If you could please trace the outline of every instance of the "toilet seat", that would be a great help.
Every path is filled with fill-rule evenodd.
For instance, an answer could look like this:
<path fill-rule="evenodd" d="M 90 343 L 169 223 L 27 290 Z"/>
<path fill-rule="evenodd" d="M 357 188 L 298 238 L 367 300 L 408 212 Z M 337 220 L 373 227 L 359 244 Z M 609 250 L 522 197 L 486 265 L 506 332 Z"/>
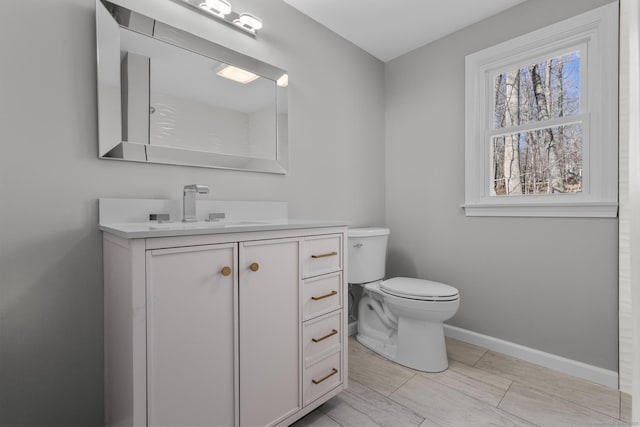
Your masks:
<path fill-rule="evenodd" d="M 437 282 L 426 280 L 411 278 L 397 277 L 380 282 L 380 290 L 384 293 L 398 297 L 417 300 L 436 302 L 441 302 L 454 301 L 459 299 L 459 294 L 457 289 L 451 286 Z"/>

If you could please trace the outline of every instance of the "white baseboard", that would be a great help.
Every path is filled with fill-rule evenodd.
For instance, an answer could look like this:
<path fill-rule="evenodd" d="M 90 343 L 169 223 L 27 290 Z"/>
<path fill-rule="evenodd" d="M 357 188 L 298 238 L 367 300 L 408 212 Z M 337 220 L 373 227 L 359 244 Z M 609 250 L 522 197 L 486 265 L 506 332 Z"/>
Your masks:
<path fill-rule="evenodd" d="M 618 373 L 616 372 L 548 353 L 514 343 L 445 324 L 444 328 L 446 336 L 511 356 L 551 369 L 612 388 L 618 389 Z"/>

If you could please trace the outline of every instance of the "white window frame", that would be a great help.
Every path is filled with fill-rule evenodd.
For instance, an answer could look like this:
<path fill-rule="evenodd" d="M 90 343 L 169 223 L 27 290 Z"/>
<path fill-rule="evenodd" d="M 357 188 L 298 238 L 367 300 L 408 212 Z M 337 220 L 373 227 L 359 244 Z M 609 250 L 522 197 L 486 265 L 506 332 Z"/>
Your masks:
<path fill-rule="evenodd" d="M 618 207 L 618 1 L 466 56 L 465 177 L 465 215 L 470 216 L 596 217 L 616 217 Z M 582 191 L 578 193 L 512 196 L 491 196 L 492 168 L 492 136 L 507 133 L 493 127 L 494 113 L 494 84 L 496 75 L 540 60 L 577 50 L 581 51 L 580 114 L 571 117 L 573 122 L 581 122 L 583 134 L 583 174 Z M 532 130 L 554 126 L 557 118 L 518 126 L 510 129 Z"/>

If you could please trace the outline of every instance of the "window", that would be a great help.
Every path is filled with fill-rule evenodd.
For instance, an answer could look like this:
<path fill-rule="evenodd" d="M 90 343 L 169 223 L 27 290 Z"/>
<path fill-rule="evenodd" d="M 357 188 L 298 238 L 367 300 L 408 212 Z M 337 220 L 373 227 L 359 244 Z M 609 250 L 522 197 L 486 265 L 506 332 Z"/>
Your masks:
<path fill-rule="evenodd" d="M 618 7 L 616 2 L 473 54 L 466 56 L 466 166 L 465 211 L 467 216 L 578 216 L 613 217 L 617 215 L 617 31 Z"/>

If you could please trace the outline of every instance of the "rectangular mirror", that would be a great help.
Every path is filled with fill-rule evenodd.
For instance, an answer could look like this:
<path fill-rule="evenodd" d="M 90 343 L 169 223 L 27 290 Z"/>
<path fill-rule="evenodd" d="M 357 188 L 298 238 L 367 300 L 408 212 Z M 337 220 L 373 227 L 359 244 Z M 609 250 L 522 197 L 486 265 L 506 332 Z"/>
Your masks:
<path fill-rule="evenodd" d="M 287 92 L 288 76 L 283 70 L 226 48 L 105 0 L 96 0 L 98 77 L 99 154 L 100 158 L 265 172 L 285 174 L 288 168 L 288 119 Z"/>

